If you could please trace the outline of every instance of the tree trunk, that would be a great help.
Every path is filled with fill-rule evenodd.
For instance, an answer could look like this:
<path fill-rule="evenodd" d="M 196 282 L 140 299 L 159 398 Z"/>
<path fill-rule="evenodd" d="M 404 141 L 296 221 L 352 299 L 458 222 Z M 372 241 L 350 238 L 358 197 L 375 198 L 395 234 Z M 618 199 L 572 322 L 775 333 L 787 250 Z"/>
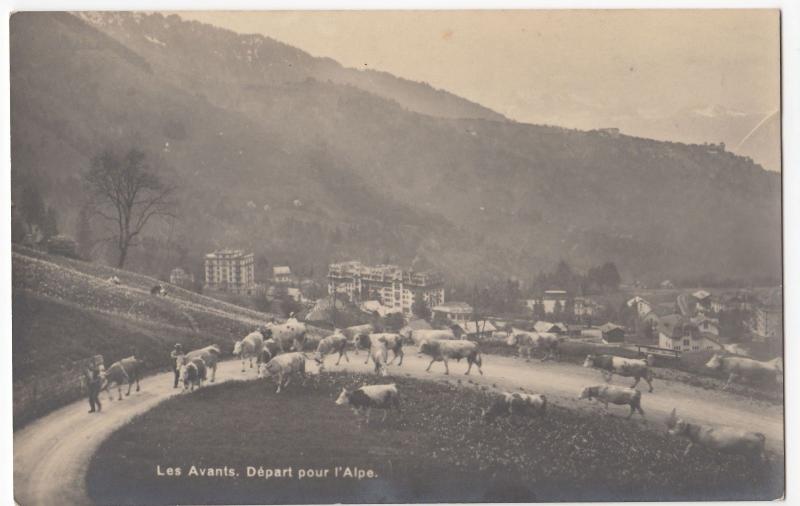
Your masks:
<path fill-rule="evenodd" d="M 117 268 L 122 269 L 126 260 L 127 254 L 128 246 L 127 244 L 125 245 L 120 245 L 119 248 L 119 255 L 117 264 Z"/>

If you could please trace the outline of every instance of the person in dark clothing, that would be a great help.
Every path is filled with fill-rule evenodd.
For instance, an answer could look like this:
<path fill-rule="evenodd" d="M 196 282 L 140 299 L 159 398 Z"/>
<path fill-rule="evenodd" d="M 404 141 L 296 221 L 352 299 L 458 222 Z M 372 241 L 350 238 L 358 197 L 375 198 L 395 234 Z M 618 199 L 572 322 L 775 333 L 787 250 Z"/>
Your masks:
<path fill-rule="evenodd" d="M 171 356 L 174 375 L 174 384 L 173 388 L 178 388 L 179 380 L 179 372 L 178 359 L 183 357 L 185 354 L 180 343 L 176 343 L 174 348 L 170 355 Z"/>
<path fill-rule="evenodd" d="M 95 367 L 89 372 L 88 391 L 90 408 L 89 413 L 98 412 L 102 410 L 102 406 L 99 397 L 102 385 L 102 378 L 98 369 Z"/>

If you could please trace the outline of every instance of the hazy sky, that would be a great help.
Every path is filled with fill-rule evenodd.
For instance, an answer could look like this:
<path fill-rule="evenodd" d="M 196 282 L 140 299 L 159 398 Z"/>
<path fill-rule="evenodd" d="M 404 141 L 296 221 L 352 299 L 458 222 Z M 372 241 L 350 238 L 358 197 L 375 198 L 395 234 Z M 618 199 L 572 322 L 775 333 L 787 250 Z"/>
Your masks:
<path fill-rule="evenodd" d="M 316 56 L 328 56 L 349 67 L 375 68 L 445 89 L 478 102 L 519 121 L 583 128 L 632 125 L 714 105 L 740 112 L 769 113 L 779 108 L 779 14 L 777 10 L 706 10 L 528 11 L 337 11 L 209 12 L 181 13 L 181 16 L 248 33 L 259 33 L 300 48 Z"/>

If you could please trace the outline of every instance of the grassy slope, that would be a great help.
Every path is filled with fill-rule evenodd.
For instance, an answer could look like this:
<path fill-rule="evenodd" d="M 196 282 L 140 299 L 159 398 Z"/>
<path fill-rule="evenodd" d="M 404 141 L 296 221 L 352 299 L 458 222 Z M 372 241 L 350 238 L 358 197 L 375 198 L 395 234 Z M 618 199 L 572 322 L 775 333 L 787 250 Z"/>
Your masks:
<path fill-rule="evenodd" d="M 242 503 L 460 501 L 606 500 L 772 498 L 782 495 L 782 471 L 778 462 L 754 470 L 743 458 L 712 454 L 697 448 L 685 459 L 682 455 L 686 443 L 617 416 L 605 417 L 553 407 L 545 418 L 500 420 L 490 425 L 480 420 L 479 409 L 489 404 L 489 394 L 476 389 L 396 378 L 403 401 L 403 414 L 390 416 L 385 424 L 360 425 L 353 412 L 332 402 L 343 385 L 354 386 L 375 379 L 338 374 L 310 378 L 305 388 L 296 383 L 278 397 L 267 380 L 227 383 L 167 401 L 138 418 L 105 441 L 92 460 L 87 477 L 88 494 L 98 503 Z M 278 468 L 322 468 L 339 465 L 374 469 L 379 478 L 371 480 L 314 480 L 245 478 L 246 466 Z M 185 476 L 192 464 L 201 467 L 231 466 L 241 474 L 235 478 L 201 478 Z M 156 465 L 183 467 L 182 478 L 156 478 Z"/>
<path fill-rule="evenodd" d="M 159 282 L 153 278 L 100 265 L 52 256 L 22 248 L 14 248 L 12 262 L 13 286 L 13 359 L 15 384 L 30 382 L 72 362 L 98 353 L 103 355 L 107 364 L 136 352 L 150 370 L 169 368 L 168 354 L 175 342 L 181 342 L 190 349 L 213 343 L 220 344 L 224 353 L 231 353 L 233 340 L 240 338 L 255 326 L 265 321 L 268 315 L 219 301 L 170 286 L 168 298 L 150 296 L 149 288 Z M 123 283 L 117 286 L 110 284 L 105 279 L 116 274 Z"/>

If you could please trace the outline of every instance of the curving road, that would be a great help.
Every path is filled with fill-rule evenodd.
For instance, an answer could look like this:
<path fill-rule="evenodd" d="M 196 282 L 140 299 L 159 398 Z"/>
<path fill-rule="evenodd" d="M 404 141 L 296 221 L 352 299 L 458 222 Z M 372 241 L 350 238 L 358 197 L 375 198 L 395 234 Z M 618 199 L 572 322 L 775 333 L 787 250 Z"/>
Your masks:
<path fill-rule="evenodd" d="M 146 378 L 142 383 L 142 391 L 120 401 L 109 402 L 106 394 L 102 397 L 104 409 L 100 414 L 87 414 L 88 403 L 84 401 L 71 404 L 31 423 L 14 434 L 14 493 L 17 503 L 24 506 L 75 505 L 91 504 L 85 492 L 85 477 L 89 462 L 102 440 L 133 418 L 180 391 L 172 388 L 172 373 L 162 373 Z M 430 373 L 423 371 L 429 362 L 409 350 L 402 367 L 390 366 L 389 374 L 456 382 L 472 382 L 494 388 L 512 390 L 521 388 L 531 392 L 546 394 L 558 405 L 598 410 L 598 406 L 577 399 L 582 387 L 603 382 L 598 372 L 570 364 L 529 362 L 514 357 L 484 356 L 484 376 L 479 376 L 473 367 L 473 375 L 465 376 L 466 363 L 450 363 L 451 376 L 445 376 L 443 364 L 435 362 Z M 702 423 L 733 426 L 762 432 L 766 435 L 770 451 L 783 453 L 783 407 L 754 401 L 732 394 L 708 391 L 677 382 L 654 380 L 655 393 L 647 393 L 644 383 L 642 404 L 649 422 L 634 421 L 662 430 L 661 422 L 675 406 L 682 418 Z M 255 378 L 254 369 L 241 374 L 239 362 L 228 361 L 220 364 L 217 375 L 217 383 L 230 379 Z M 370 365 L 364 365 L 365 352 L 355 355 L 350 352 L 350 362 L 334 367 L 335 357 L 327 357 L 327 370 L 371 371 Z M 610 407 L 613 414 L 625 415 L 627 410 L 621 407 Z M 627 384 L 631 380 L 614 377 L 613 384 Z"/>

